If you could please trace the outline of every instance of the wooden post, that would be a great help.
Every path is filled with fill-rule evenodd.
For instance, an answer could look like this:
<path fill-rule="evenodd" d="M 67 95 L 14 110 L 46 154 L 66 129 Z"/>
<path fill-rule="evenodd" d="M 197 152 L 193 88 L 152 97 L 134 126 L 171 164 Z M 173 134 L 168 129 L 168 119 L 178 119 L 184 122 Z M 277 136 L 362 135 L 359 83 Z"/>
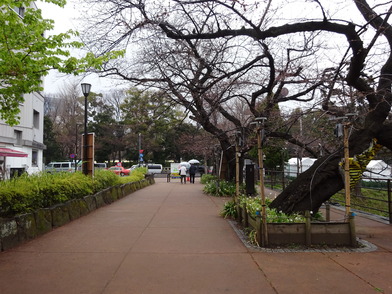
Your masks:
<path fill-rule="evenodd" d="M 246 203 L 244 203 L 243 210 L 243 223 L 244 227 L 248 227 L 249 226 L 248 217 L 247 209 L 246 207 Z"/>
<path fill-rule="evenodd" d="M 235 155 L 236 161 L 236 188 L 235 198 L 234 200 L 236 204 L 239 196 L 239 191 L 240 173 L 240 166 L 239 151 L 239 147 L 238 142 L 235 147 L 236 151 L 235 149 L 236 157 Z"/>
<path fill-rule="evenodd" d="M 345 181 L 345 216 L 346 220 L 348 220 L 350 215 L 350 177 L 349 171 L 350 173 L 349 162 L 349 139 L 348 132 L 349 124 L 345 122 L 344 127 L 344 161 Z"/>
<path fill-rule="evenodd" d="M 330 222 L 330 203 L 328 200 L 326 203 L 326 221 L 329 222 Z"/>
<path fill-rule="evenodd" d="M 242 224 L 243 217 L 242 213 L 242 209 L 240 205 L 238 204 L 240 203 L 236 203 L 237 211 L 237 216 L 238 220 L 237 218 L 238 223 Z"/>
<path fill-rule="evenodd" d="M 258 130 L 258 149 L 259 167 L 260 185 L 260 189 L 262 205 L 262 223 L 263 231 L 262 246 L 268 246 L 268 233 L 267 228 L 266 209 L 265 193 L 264 188 L 264 177 L 263 170 L 264 172 L 263 163 L 263 159 L 262 144 L 261 139 L 262 141 L 262 129 L 261 126 Z"/>
<path fill-rule="evenodd" d="M 354 214 L 352 213 L 350 213 L 349 219 L 350 233 L 351 245 L 352 247 L 356 247 L 357 245 L 356 236 L 355 223 L 354 218 Z"/>
<path fill-rule="evenodd" d="M 388 207 L 389 219 L 389 223 L 392 224 L 392 205 L 391 188 L 391 180 L 389 179 L 387 180 L 388 200 Z"/>
<path fill-rule="evenodd" d="M 259 246 L 263 243 L 263 232 L 262 223 L 260 215 L 260 211 L 258 211 L 256 215 L 256 240 Z"/>
<path fill-rule="evenodd" d="M 311 212 L 307 211 L 305 213 L 305 220 L 306 218 L 305 227 L 305 232 L 306 246 L 310 246 L 311 244 L 311 220 L 310 213 Z"/>
<path fill-rule="evenodd" d="M 94 155 L 95 157 L 94 150 L 94 142 L 95 140 L 94 133 L 88 133 L 86 138 L 84 134 L 82 136 L 82 145 L 83 143 L 82 156 L 83 160 L 82 165 L 82 170 L 85 175 L 93 176 L 94 174 Z"/>

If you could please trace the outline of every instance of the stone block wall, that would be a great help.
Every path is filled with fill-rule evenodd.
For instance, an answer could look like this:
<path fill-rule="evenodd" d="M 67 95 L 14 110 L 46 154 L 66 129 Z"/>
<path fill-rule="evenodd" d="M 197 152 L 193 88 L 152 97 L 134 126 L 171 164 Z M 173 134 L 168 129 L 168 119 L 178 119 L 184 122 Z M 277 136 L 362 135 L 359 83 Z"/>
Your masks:
<path fill-rule="evenodd" d="M 99 192 L 94 195 L 90 195 L 86 196 L 82 199 L 74 199 L 62 204 L 56 205 L 52 207 L 40 209 L 28 214 L 19 215 L 9 219 L 0 218 L 0 250 L 4 251 L 44 234 L 52 230 L 89 213 L 99 208 L 109 204 L 130 194 L 133 192 L 155 183 L 154 177 L 140 181 L 112 187 Z"/>

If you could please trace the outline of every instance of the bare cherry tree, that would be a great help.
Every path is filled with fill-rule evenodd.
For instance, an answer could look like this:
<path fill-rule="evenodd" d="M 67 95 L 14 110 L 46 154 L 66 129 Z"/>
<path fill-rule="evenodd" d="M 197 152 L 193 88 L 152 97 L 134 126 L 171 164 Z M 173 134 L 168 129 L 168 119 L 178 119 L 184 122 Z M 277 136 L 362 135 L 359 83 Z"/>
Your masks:
<path fill-rule="evenodd" d="M 84 106 L 80 91 L 80 86 L 77 82 L 73 83 L 65 84 L 55 98 L 50 98 L 50 103 L 48 103 L 47 111 L 46 115 L 48 115 L 52 121 L 53 125 L 53 130 L 56 135 L 57 141 L 61 147 L 62 152 L 61 156 L 65 159 L 69 158 L 69 154 L 80 152 L 80 148 L 81 139 L 80 135 L 82 131 L 83 121 L 83 112 Z"/>
<path fill-rule="evenodd" d="M 369 147 L 375 137 L 381 145 L 391 148 L 391 128 L 387 120 L 390 110 L 392 61 L 391 57 L 392 33 L 389 21 L 391 8 L 374 0 L 330 1 L 323 7 L 319 1 L 233 1 L 229 0 L 149 1 L 101 1 L 87 0 L 88 4 L 97 7 L 94 14 L 94 40 L 86 40 L 92 50 L 99 54 L 120 48 L 129 50 L 129 59 L 105 65 L 102 75 L 115 75 L 133 82 L 165 89 L 173 98 L 191 112 L 192 118 L 217 137 L 223 149 L 228 151 L 227 158 L 233 155 L 232 142 L 230 131 L 240 127 L 250 133 L 250 120 L 262 116 L 267 118 L 266 136 L 282 138 L 305 149 L 312 154 L 318 153 L 313 146 L 309 146 L 298 137 L 293 137 L 288 128 L 276 127 L 276 106 L 291 102 L 307 102 L 310 107 L 317 107 L 327 114 L 344 115 L 360 107 L 363 113 L 354 123 L 350 138 L 350 156 L 361 153 Z M 321 158 L 307 171 L 281 193 L 271 205 L 285 212 L 311 210 L 316 212 L 322 203 L 343 187 L 339 166 L 343 153 L 341 146 L 337 146 L 335 150 Z M 229 109 L 240 99 L 248 106 L 249 117 L 244 120 Z M 225 121 L 225 129 L 219 128 L 216 119 Z"/>

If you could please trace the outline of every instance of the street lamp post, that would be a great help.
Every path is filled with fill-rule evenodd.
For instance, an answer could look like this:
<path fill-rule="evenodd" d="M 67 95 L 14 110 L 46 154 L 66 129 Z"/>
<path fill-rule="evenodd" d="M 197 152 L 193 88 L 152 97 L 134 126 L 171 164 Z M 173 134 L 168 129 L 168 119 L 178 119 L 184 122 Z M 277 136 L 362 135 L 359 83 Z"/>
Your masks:
<path fill-rule="evenodd" d="M 88 142 L 87 138 L 88 134 L 87 125 L 87 121 L 88 117 L 87 116 L 88 102 L 87 98 L 90 92 L 91 88 L 91 84 L 86 83 L 82 83 L 81 85 L 83 96 L 84 94 L 85 100 L 84 119 L 84 129 L 83 154 L 82 165 L 83 163 L 83 174 L 88 175 L 88 163 L 87 165 L 88 158 L 87 154 L 88 150 Z"/>

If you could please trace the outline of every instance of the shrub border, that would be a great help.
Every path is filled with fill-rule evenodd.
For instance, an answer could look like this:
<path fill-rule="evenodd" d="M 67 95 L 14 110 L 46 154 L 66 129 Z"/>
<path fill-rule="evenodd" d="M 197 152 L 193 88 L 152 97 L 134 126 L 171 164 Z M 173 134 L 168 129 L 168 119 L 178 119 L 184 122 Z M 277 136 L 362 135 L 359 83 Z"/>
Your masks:
<path fill-rule="evenodd" d="M 82 199 L 74 199 L 64 203 L 47 208 L 42 208 L 30 213 L 16 216 L 12 218 L 0 218 L 0 251 L 5 251 L 47 233 L 56 228 L 66 224 L 74 220 L 86 215 L 99 208 L 110 204 L 136 191 L 155 183 L 154 177 L 145 177 L 147 178 L 137 182 L 133 182 L 115 186 L 100 191 L 93 195 L 86 196 Z"/>

